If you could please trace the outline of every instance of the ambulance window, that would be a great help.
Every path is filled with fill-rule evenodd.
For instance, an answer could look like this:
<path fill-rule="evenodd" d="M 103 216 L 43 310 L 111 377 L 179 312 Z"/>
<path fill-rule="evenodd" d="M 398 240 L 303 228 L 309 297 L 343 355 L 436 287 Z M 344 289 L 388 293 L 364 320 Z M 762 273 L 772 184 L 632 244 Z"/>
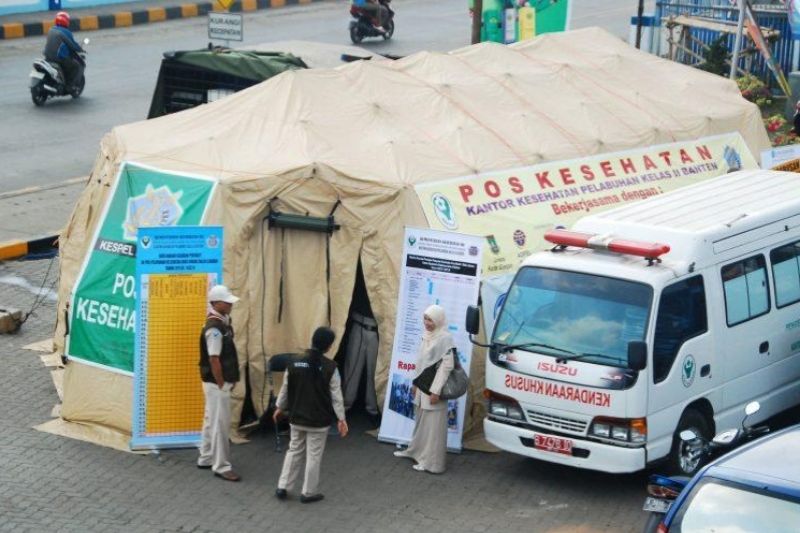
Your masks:
<path fill-rule="evenodd" d="M 664 289 L 660 299 L 656 323 L 653 351 L 653 383 L 658 383 L 666 379 L 682 344 L 688 340 L 707 331 L 707 319 L 706 302 L 703 278 L 698 275 L 674 284 Z"/>
<path fill-rule="evenodd" d="M 767 313 L 770 307 L 767 280 L 766 262 L 763 255 L 758 255 L 741 261 L 724 266 L 721 270 L 725 298 L 727 322 L 728 326 L 733 326 L 744 322 Z"/>
<path fill-rule="evenodd" d="M 780 308 L 796 302 L 800 301 L 800 242 L 797 242 L 775 249 L 770 252 L 770 258 L 772 265 L 773 278 L 774 278 L 776 306 Z"/>

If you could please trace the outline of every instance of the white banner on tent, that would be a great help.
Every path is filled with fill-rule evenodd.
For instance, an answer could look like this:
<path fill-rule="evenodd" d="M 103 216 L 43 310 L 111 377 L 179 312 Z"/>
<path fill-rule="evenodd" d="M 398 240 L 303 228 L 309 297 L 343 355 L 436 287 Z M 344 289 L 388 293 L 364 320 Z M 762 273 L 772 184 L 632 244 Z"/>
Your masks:
<path fill-rule="evenodd" d="M 381 425 L 378 438 L 382 441 L 408 444 L 412 436 L 414 425 L 414 408 L 411 393 L 416 358 L 423 331 L 423 312 L 428 305 L 437 304 L 445 309 L 449 330 L 455 341 L 462 366 L 468 371 L 470 367 L 472 346 L 464 326 L 466 308 L 478 301 L 483 237 L 426 229 L 406 228 L 396 328 Z M 466 398 L 450 401 L 448 411 L 448 449 L 460 451 L 462 446 L 462 435 Z"/>

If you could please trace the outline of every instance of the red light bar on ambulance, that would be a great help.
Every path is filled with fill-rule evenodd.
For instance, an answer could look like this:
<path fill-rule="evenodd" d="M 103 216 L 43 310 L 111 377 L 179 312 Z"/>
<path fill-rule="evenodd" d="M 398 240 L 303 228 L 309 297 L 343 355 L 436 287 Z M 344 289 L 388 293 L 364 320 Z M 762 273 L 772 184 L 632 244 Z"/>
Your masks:
<path fill-rule="evenodd" d="M 643 257 L 652 260 L 656 260 L 662 255 L 670 251 L 670 245 L 613 238 L 606 235 L 591 234 L 558 229 L 546 231 L 544 237 L 546 241 L 564 247 L 569 246 L 602 250 Z"/>

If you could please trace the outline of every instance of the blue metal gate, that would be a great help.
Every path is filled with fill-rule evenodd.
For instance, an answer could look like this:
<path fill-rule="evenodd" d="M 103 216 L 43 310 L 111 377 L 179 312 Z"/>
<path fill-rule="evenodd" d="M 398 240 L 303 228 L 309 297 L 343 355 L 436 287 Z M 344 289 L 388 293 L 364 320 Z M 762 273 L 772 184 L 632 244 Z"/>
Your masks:
<path fill-rule="evenodd" d="M 671 16 L 683 15 L 718 22 L 724 22 L 735 25 L 738 21 L 739 12 L 738 3 L 727 0 L 658 0 L 657 4 L 656 18 L 663 31 L 664 25 Z M 773 55 L 786 74 L 797 69 L 798 65 L 792 65 L 793 42 L 786 8 L 780 2 L 771 4 L 753 4 L 753 11 L 759 25 L 763 28 L 771 28 L 780 32 L 778 39 L 769 43 Z M 698 42 L 709 45 L 719 37 L 722 32 L 701 28 L 686 28 L 694 39 L 689 41 L 690 50 L 699 56 L 704 56 L 703 48 Z M 750 71 L 773 86 L 777 84 L 770 73 L 761 54 L 757 53 L 753 55 Z M 727 38 L 728 50 L 733 50 L 735 35 L 729 34 Z M 738 65 L 745 69 L 747 59 L 743 58 Z M 742 42 L 753 44 L 746 40 Z"/>

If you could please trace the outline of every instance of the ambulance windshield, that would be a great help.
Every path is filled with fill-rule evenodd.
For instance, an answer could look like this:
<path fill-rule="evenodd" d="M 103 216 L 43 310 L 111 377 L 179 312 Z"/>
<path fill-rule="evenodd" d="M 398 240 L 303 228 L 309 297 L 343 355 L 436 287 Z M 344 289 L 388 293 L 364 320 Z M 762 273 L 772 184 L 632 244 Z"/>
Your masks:
<path fill-rule="evenodd" d="M 533 267 L 523 267 L 514 280 L 496 324 L 493 340 L 499 347 L 513 345 L 525 350 L 561 357 L 578 358 L 582 361 L 623 367 L 627 367 L 627 348 L 629 341 L 644 341 L 653 292 L 652 288 L 644 284 L 596 275 Z"/>

